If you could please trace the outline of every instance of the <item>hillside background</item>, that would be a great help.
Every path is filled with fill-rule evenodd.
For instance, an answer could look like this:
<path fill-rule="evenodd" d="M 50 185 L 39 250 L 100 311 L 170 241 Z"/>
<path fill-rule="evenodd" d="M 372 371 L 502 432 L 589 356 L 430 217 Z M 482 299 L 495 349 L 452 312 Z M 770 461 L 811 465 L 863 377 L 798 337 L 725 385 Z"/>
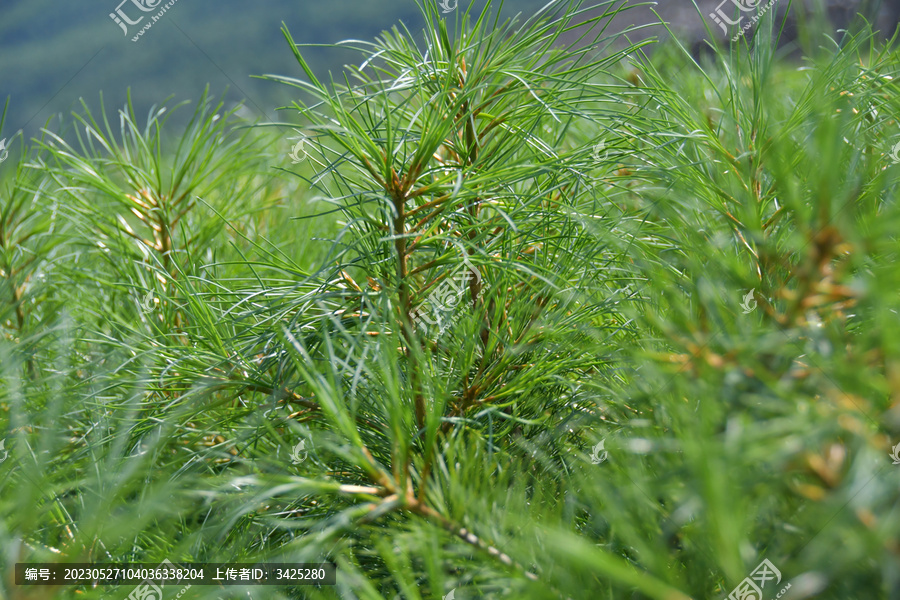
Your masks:
<path fill-rule="evenodd" d="M 229 103 L 246 102 L 246 117 L 277 121 L 289 118 L 274 109 L 290 102 L 289 88 L 251 77 L 268 73 L 298 76 L 300 71 L 279 30 L 283 20 L 296 40 L 312 44 L 326 44 L 350 38 L 368 41 L 401 21 L 414 32 L 422 28 L 418 10 L 412 0 L 301 2 L 282 0 L 249 3 L 232 0 L 180 0 L 136 43 L 125 37 L 109 16 L 121 0 L 103 0 L 86 3 L 62 3 L 49 0 L 3 0 L 0 4 L 0 100 L 12 99 L 4 136 L 21 129 L 30 137 L 53 115 L 77 109 L 79 97 L 96 109 L 102 91 L 108 109 L 122 106 L 130 87 L 137 112 L 142 114 L 172 94 L 178 100 L 195 100 L 208 82 L 215 97 L 227 91 Z M 858 9 L 877 15 L 877 25 L 887 32 L 897 25 L 900 2 L 881 0 L 827 0 L 830 16 L 840 28 Z M 698 47 L 706 36 L 705 24 L 689 0 L 661 0 L 655 10 Z M 613 30 L 636 24 L 648 25 L 630 38 L 666 37 L 649 6 L 639 7 L 614 22 Z M 357 53 L 331 48 L 305 50 L 317 72 L 331 70 L 337 74 L 344 63 L 359 61 Z M 546 3 L 542 0 L 522 0 L 505 4 L 504 16 L 531 15 Z M 720 0 L 698 2 L 705 15 L 720 4 Z M 782 0 L 776 6 L 782 13 L 790 2 Z M 461 15 L 465 1 L 451 16 Z"/>

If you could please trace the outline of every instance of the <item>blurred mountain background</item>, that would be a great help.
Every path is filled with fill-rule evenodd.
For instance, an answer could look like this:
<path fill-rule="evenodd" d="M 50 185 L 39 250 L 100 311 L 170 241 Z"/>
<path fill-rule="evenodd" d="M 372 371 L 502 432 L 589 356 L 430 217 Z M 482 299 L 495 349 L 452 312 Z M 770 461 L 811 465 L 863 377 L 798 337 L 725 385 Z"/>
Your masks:
<path fill-rule="evenodd" d="M 7 97 L 11 99 L 7 120 L 0 137 L 7 137 L 21 128 L 30 137 L 53 115 L 79 109 L 79 97 L 93 109 L 99 107 L 101 91 L 108 112 L 123 105 L 130 87 L 136 111 L 142 114 L 171 95 L 180 100 L 196 100 L 208 82 L 214 97 L 226 93 L 228 104 L 246 103 L 245 117 L 276 121 L 288 120 L 291 116 L 275 109 L 289 103 L 295 90 L 253 76 L 275 74 L 298 77 L 303 75 L 279 30 L 283 21 L 299 43 L 328 44 L 347 39 L 369 40 L 402 21 L 414 33 L 422 27 L 418 8 L 412 0 L 301 2 L 282 0 L 249 3 L 236 0 L 180 0 L 135 43 L 109 18 L 122 0 L 101 0 L 88 3 L 56 2 L 49 0 L 0 0 L 0 108 Z M 707 16 L 723 2 L 699 0 L 700 15 L 690 0 L 666 0 L 645 4 L 616 19 L 610 32 L 634 25 L 648 25 L 630 35 L 631 40 L 667 37 L 653 10 L 687 38 L 697 53 L 710 35 L 725 38 Z M 829 17 L 836 28 L 846 27 L 859 10 L 867 14 L 885 32 L 893 32 L 900 15 L 900 0 L 824 0 L 821 12 Z M 360 62 L 357 52 L 318 46 L 304 50 L 317 74 L 330 70 L 337 76 L 343 64 Z M 523 0 L 503 5 L 503 16 L 532 16 L 547 0 Z M 781 15 L 790 5 L 792 12 L 805 8 L 801 1 L 777 0 L 776 9 Z M 134 18 L 141 13 L 128 1 L 122 9 Z M 452 20 L 460 17 L 467 4 L 462 0 L 458 9 L 447 15 Z M 734 11 L 731 1 L 752 3 L 756 0 L 725 0 L 724 9 Z M 811 10 L 818 0 L 805 0 L 806 10 Z M 476 9 L 483 7 L 483 1 L 473 3 Z"/>

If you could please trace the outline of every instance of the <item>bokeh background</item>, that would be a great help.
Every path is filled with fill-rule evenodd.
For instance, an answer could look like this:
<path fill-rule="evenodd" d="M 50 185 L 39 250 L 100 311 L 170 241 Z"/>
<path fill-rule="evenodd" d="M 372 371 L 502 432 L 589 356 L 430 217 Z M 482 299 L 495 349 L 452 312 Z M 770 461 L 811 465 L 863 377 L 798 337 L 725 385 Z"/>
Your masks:
<path fill-rule="evenodd" d="M 274 0 L 253 3 L 234 0 L 179 0 L 137 43 L 126 37 L 109 16 L 121 0 L 101 0 L 88 3 L 58 2 L 50 0 L 1 0 L 0 5 L 0 101 L 11 98 L 5 134 L 21 130 L 31 137 L 52 117 L 77 109 L 80 97 L 93 109 L 99 107 L 101 91 L 108 110 L 123 105 L 129 87 L 137 113 L 143 113 L 172 94 L 178 100 L 197 100 L 207 82 L 214 97 L 225 93 L 228 103 L 245 102 L 247 117 L 276 121 L 289 119 L 275 109 L 289 103 L 289 88 L 253 77 L 265 74 L 300 75 L 300 70 L 279 30 L 283 21 L 296 40 L 311 44 L 329 44 L 347 39 L 369 40 L 401 21 L 414 32 L 423 26 L 413 0 L 332 0 L 325 2 Z M 657 3 L 645 3 L 614 21 L 613 30 L 636 25 L 646 26 L 629 36 L 634 40 L 650 37 L 666 38 L 655 11 L 700 52 L 712 33 L 721 34 L 706 17 L 702 18 L 690 0 L 663 0 Z M 858 10 L 868 14 L 884 34 L 893 31 L 900 17 L 900 2 L 893 0 L 823 0 L 822 8 L 837 29 L 848 26 Z M 337 74 L 343 64 L 360 60 L 355 52 L 325 46 L 304 50 L 316 72 L 330 70 Z M 504 14 L 511 17 L 519 12 L 529 16 L 545 4 L 545 0 L 520 0 L 506 4 Z M 778 0 L 777 11 L 812 10 L 818 2 Z M 714 10 L 723 0 L 697 2 L 703 16 Z M 455 12 L 458 16 L 469 5 L 463 0 Z M 476 10 L 485 3 L 474 2 Z"/>

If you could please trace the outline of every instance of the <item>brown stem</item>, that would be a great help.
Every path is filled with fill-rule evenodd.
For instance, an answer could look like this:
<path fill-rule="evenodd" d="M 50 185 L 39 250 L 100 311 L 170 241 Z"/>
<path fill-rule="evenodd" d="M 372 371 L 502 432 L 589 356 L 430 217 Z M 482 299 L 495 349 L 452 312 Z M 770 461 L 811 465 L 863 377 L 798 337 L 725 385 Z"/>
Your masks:
<path fill-rule="evenodd" d="M 523 573 L 527 578 L 538 582 L 538 576 L 525 569 L 522 565 L 492 545 L 488 544 L 472 533 L 429 507 L 417 502 L 408 507 L 412 512 L 436 522 L 446 530 L 465 542 L 483 551 L 496 558 L 505 565 L 516 569 Z"/>
<path fill-rule="evenodd" d="M 412 309 L 408 278 L 408 262 L 409 252 L 407 246 L 408 241 L 406 237 L 405 222 L 407 215 L 405 211 L 406 193 L 404 186 L 407 182 L 407 177 L 401 182 L 392 168 L 392 177 L 389 191 L 393 200 L 395 214 L 392 222 L 395 248 L 398 258 L 398 265 L 397 269 L 401 327 L 406 344 L 406 353 L 408 358 L 413 357 L 412 348 L 414 338 L 412 320 Z M 411 386 L 414 391 L 414 399 L 416 422 L 419 429 L 423 428 L 425 423 L 425 402 L 419 388 L 417 369 L 413 363 L 410 369 Z"/>
<path fill-rule="evenodd" d="M 450 200 L 452 195 L 446 194 L 427 203 L 419 206 L 405 214 L 407 217 L 411 217 L 422 211 L 432 207 L 437 206 Z"/>
<path fill-rule="evenodd" d="M 287 399 L 292 403 L 300 405 L 312 410 L 318 410 L 320 405 L 298 395 L 294 392 L 287 389 L 283 388 L 277 390 L 272 387 L 259 384 L 250 384 L 245 386 L 248 391 L 252 391 L 274 396 L 276 400 Z"/>
<path fill-rule="evenodd" d="M 13 303 L 15 307 L 15 311 L 17 323 L 17 328 L 20 339 L 24 335 L 25 319 L 25 314 L 22 305 L 22 288 L 14 286 L 10 280 L 13 291 Z M 32 380 L 37 379 L 37 374 L 33 359 L 29 356 L 26 360 L 26 366 L 29 374 Z"/>

